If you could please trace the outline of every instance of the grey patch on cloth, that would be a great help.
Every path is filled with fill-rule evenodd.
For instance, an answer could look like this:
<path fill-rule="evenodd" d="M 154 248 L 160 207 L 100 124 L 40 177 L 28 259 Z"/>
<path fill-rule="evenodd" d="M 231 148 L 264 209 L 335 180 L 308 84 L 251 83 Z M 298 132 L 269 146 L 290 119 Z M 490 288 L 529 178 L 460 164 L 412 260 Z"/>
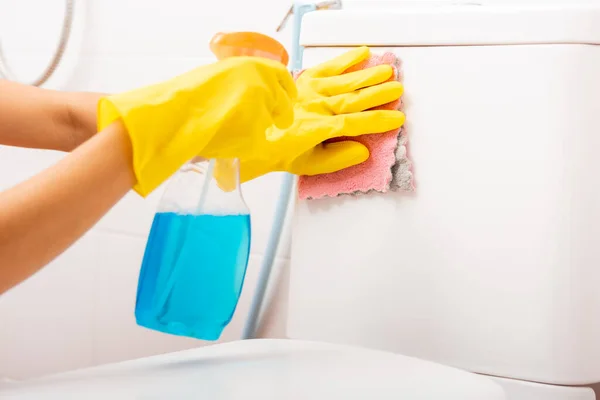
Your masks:
<path fill-rule="evenodd" d="M 392 180 L 390 184 L 390 190 L 397 191 L 397 190 L 408 191 L 414 191 L 412 167 L 412 163 L 407 154 L 407 147 L 406 147 L 408 140 L 406 132 L 404 127 L 402 127 L 399 132 L 398 139 L 398 145 L 395 154 L 396 161 L 392 168 Z"/>

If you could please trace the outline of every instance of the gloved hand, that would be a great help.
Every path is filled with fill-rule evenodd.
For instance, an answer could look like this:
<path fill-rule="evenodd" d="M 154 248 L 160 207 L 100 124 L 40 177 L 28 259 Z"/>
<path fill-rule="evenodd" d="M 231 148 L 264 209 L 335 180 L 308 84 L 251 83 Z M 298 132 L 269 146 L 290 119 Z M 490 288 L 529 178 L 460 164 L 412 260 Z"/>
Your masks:
<path fill-rule="evenodd" d="M 98 126 L 99 132 L 120 117 L 127 129 L 133 147 L 133 167 L 137 182 L 133 189 L 145 197 L 177 170 L 182 165 L 195 156 L 247 159 L 262 151 L 266 130 L 274 125 L 283 129 L 293 123 L 293 102 L 297 94 L 295 83 L 289 72 L 281 63 L 267 59 L 251 57 L 235 57 L 204 66 L 162 83 L 101 99 L 98 108 Z"/>
<path fill-rule="evenodd" d="M 363 145 L 354 141 L 343 141 L 332 143 L 322 143 L 326 140 L 342 136 L 356 136 L 373 133 L 381 133 L 399 128 L 404 122 L 405 118 L 403 112 L 390 110 L 365 110 L 397 100 L 403 94 L 403 85 L 396 81 L 385 82 L 393 75 L 393 68 L 388 65 L 382 65 L 342 75 L 345 70 L 367 59 L 371 53 L 367 47 L 361 47 L 349 51 L 327 62 L 304 71 L 297 79 L 298 97 L 294 109 L 294 123 L 288 128 L 273 126 L 268 129 L 265 142 L 256 147 L 256 153 L 245 152 L 246 157 L 240 157 L 241 164 L 240 181 L 245 182 L 272 171 L 285 171 L 299 175 L 313 175 L 334 172 L 363 162 L 369 158 L 369 150 Z"/>

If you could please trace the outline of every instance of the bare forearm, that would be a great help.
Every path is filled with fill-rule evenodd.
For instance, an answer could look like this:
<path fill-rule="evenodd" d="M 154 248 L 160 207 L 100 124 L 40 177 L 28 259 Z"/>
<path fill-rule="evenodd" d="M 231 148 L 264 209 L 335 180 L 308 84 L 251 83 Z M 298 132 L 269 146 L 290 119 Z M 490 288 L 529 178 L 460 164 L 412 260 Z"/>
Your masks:
<path fill-rule="evenodd" d="M 96 133 L 96 105 L 102 94 L 90 93 L 64 92 L 42 89 L 8 81 L 0 80 L 0 144 L 21 147 L 71 151 Z"/>
<path fill-rule="evenodd" d="M 85 143 L 55 165 L 21 184 L 0 194 L 0 294 L 29 277 L 65 250 L 87 231 L 117 202 L 129 191 L 136 181 L 132 169 L 132 153 L 130 141 L 121 122 L 114 124 Z"/>

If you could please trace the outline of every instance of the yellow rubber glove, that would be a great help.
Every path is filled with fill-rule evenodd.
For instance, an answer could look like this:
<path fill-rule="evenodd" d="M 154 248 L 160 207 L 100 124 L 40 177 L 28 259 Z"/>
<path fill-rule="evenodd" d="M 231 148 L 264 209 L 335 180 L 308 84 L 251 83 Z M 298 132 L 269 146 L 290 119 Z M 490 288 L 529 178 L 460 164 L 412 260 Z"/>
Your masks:
<path fill-rule="evenodd" d="M 356 136 L 373 133 L 381 133 L 399 128 L 404 122 L 405 118 L 403 112 L 391 110 L 365 110 L 394 101 L 401 97 L 403 90 L 402 83 L 395 81 L 386 82 L 393 75 L 393 68 L 386 64 L 345 74 L 344 71 L 368 58 L 370 54 L 368 47 L 360 47 L 349 51 L 327 62 L 304 71 L 297 80 L 298 98 L 294 108 L 294 123 L 288 128 L 273 126 L 266 133 L 267 144 L 262 145 L 262 152 L 247 158 L 241 158 L 241 181 L 245 182 L 272 171 L 285 171 L 299 175 L 313 175 L 334 172 L 363 162 L 369 158 L 369 150 L 363 145 L 354 141 L 343 141 L 324 144 L 326 140 L 343 136 Z"/>
<path fill-rule="evenodd" d="M 204 66 L 162 83 L 101 99 L 98 108 L 98 123 L 100 131 L 119 118 L 124 122 L 131 140 L 133 151 L 133 167 L 137 182 L 133 189 L 145 197 L 175 172 L 180 166 L 197 155 L 209 158 L 221 158 L 239 157 L 243 160 L 245 154 L 256 154 L 262 151 L 261 144 L 265 142 L 265 132 L 270 126 L 287 127 L 293 122 L 293 102 L 297 94 L 295 83 L 289 72 L 281 63 L 263 58 L 247 57 L 235 57 Z"/>

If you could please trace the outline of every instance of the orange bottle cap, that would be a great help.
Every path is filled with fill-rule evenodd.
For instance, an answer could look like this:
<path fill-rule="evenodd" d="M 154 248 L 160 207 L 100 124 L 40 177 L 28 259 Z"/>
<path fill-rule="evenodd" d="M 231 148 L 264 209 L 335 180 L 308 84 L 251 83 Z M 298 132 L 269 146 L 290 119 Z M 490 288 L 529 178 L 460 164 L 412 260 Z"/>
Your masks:
<path fill-rule="evenodd" d="M 289 60 L 289 56 L 283 45 L 276 40 L 266 35 L 255 32 L 232 32 L 230 33 L 217 33 L 212 39 L 210 43 L 210 48 L 213 53 L 220 60 L 230 57 L 239 56 L 249 56 L 262 57 L 278 61 L 287 66 Z"/>

